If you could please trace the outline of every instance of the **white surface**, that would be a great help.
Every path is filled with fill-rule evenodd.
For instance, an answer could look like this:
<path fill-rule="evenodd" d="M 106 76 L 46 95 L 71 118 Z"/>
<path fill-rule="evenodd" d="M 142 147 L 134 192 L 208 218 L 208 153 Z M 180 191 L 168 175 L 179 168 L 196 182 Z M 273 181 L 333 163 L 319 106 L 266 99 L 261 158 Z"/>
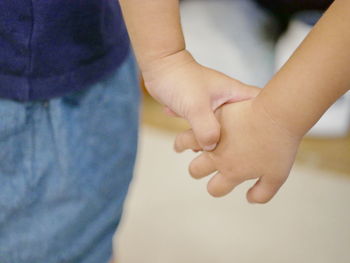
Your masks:
<path fill-rule="evenodd" d="M 228 196 L 221 199 L 214 199 L 206 193 L 206 179 L 199 181 L 190 178 L 187 172 L 187 164 L 195 154 L 189 153 L 178 155 L 172 151 L 173 136 L 148 127 L 143 130 L 137 171 L 127 203 L 123 222 L 120 229 L 117 242 L 119 263 L 230 263 L 234 262 L 245 263 L 267 262 L 272 263 L 331 263 L 350 263 L 349 249 L 350 245 L 350 208 L 350 182 L 349 177 L 295 167 L 288 181 L 272 202 L 266 205 L 250 205 L 245 200 L 245 193 L 250 183 L 241 186 Z"/>
<path fill-rule="evenodd" d="M 252 1 L 246 0 L 214 0 L 210 1 L 200 0 L 194 0 L 192 1 L 184 1 L 181 7 L 181 16 L 187 47 L 199 63 L 215 69 L 249 84 L 263 87 L 272 75 L 274 68 L 274 43 L 266 37 L 264 33 L 265 27 L 272 23 L 271 18 L 259 9 Z"/>

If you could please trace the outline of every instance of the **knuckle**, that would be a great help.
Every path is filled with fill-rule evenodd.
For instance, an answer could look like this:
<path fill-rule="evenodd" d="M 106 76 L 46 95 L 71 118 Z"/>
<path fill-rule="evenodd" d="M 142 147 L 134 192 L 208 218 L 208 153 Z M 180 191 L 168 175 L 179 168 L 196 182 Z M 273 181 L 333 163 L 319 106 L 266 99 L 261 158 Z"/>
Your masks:
<path fill-rule="evenodd" d="M 237 166 L 230 165 L 224 168 L 222 175 L 223 174 L 227 180 L 231 182 L 236 181 L 244 177 L 244 173 L 240 171 L 235 167 Z"/>
<path fill-rule="evenodd" d="M 212 130 L 211 130 L 203 132 L 203 134 L 201 140 L 203 144 L 207 145 L 211 145 L 217 143 L 218 139 L 219 139 L 220 133 L 219 129 L 214 129 Z"/>
<path fill-rule="evenodd" d="M 272 176 L 274 177 L 270 177 L 267 181 L 267 185 L 268 184 L 273 187 L 275 188 L 279 188 L 285 181 L 287 179 L 283 176 Z"/>
<path fill-rule="evenodd" d="M 227 173 L 223 174 L 223 175 L 225 179 L 228 183 L 235 183 L 238 179 L 237 175 L 235 175 L 231 173 L 232 174 L 225 174 Z"/>
<path fill-rule="evenodd" d="M 226 166 L 223 170 L 223 174 L 228 177 L 232 177 L 235 173 L 236 175 L 236 170 L 234 166 L 228 165 L 230 166 Z"/>
<path fill-rule="evenodd" d="M 195 101 L 198 103 L 194 103 L 194 101 L 189 101 L 188 101 L 187 105 L 192 105 L 192 106 L 187 108 L 187 115 L 190 117 L 195 117 L 203 113 L 203 111 L 207 109 L 206 104 L 200 103 L 200 101 Z M 191 98 L 187 98 L 189 99 L 191 100 Z"/>

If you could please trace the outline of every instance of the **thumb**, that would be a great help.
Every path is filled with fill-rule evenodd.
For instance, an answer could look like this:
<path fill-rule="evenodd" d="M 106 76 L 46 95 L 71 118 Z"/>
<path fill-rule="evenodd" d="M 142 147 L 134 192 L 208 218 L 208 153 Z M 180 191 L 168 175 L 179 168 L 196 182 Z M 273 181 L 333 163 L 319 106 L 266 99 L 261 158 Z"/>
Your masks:
<path fill-rule="evenodd" d="M 191 126 L 194 133 L 195 137 L 202 149 L 206 151 L 210 151 L 214 150 L 220 138 L 220 125 L 213 112 L 209 106 L 205 108 L 199 107 L 189 114 L 188 118 L 187 118 Z"/>
<path fill-rule="evenodd" d="M 242 91 L 243 97 L 246 99 L 251 99 L 255 97 L 260 93 L 262 89 L 258 87 L 250 85 L 246 85 L 246 87 L 242 89 L 245 91 Z"/>
<path fill-rule="evenodd" d="M 231 90 L 232 98 L 227 102 L 229 103 L 247 100 L 255 97 L 261 92 L 261 88 L 256 87 L 254 86 L 248 85 L 241 83 L 241 84 L 233 86 L 232 86 Z"/>

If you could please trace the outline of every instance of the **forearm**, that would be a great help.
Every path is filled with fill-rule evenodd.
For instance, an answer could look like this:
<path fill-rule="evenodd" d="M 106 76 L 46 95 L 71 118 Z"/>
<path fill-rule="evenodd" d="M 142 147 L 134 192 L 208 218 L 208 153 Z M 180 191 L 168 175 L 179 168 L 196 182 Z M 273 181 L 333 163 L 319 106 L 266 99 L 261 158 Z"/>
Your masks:
<path fill-rule="evenodd" d="M 162 58 L 181 51 L 185 49 L 185 43 L 180 23 L 179 6 L 179 0 L 120 0 L 123 14 L 128 30 L 137 59 L 142 70 L 147 68 L 151 64 L 158 59 Z"/>
<path fill-rule="evenodd" d="M 350 88 L 350 0 L 336 0 L 334 3 L 317 24 L 309 35 L 288 61 L 266 86 L 258 97 L 257 102 L 263 105 L 269 115 L 281 125 L 293 132 L 302 135 L 306 133 L 317 121 L 328 108 L 342 95 Z"/>

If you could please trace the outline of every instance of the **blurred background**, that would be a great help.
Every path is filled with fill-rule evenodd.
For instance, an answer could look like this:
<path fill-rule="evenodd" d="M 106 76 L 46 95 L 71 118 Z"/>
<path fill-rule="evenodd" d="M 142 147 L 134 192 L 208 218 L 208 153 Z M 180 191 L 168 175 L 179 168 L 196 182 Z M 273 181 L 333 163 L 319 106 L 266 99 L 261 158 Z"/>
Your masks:
<path fill-rule="evenodd" d="M 118 263 L 213 263 L 247 263 L 264 262 L 275 263 L 303 262 L 330 263 L 350 263 L 350 137 L 349 133 L 350 113 L 350 99 L 348 93 L 334 104 L 303 141 L 295 165 L 287 182 L 274 199 L 267 205 L 251 205 L 245 201 L 245 192 L 253 182 L 246 182 L 225 198 L 213 199 L 206 191 L 207 178 L 197 181 L 191 178 L 187 171 L 188 164 L 195 157 L 194 153 L 175 154 L 172 147 L 175 134 L 189 127 L 183 120 L 167 117 L 160 106 L 145 93 L 144 97 L 139 152 L 135 177 L 130 189 L 125 208 L 125 213 L 115 241 Z M 279 1 L 221 0 L 186 0 L 181 2 L 182 20 L 187 46 L 198 62 L 223 72 L 244 82 L 262 87 L 284 63 L 315 24 L 331 1 L 292 1 L 284 0 Z"/>

